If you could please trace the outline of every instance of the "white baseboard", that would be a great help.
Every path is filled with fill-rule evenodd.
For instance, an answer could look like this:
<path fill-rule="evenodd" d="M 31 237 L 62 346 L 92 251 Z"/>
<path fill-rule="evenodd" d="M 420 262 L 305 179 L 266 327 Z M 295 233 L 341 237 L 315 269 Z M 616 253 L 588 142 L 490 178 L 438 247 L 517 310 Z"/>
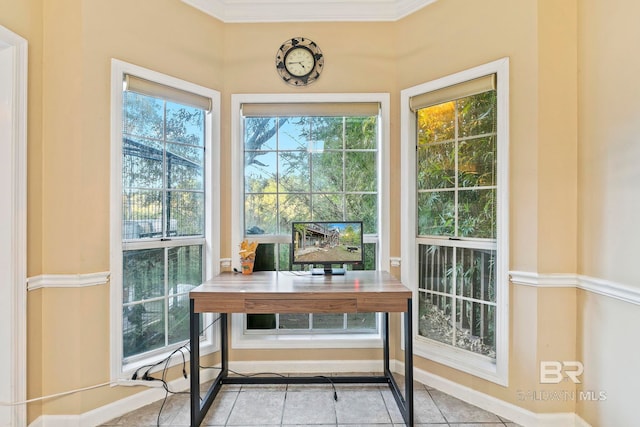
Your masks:
<path fill-rule="evenodd" d="M 31 427 L 80 427 L 97 426 L 103 424 L 108 421 L 155 402 L 165 397 L 165 392 L 164 388 L 152 387 L 149 389 L 84 413 L 76 415 L 44 415 L 39 417 L 28 425 Z M 173 391 L 181 391 L 188 390 L 190 386 L 189 379 L 180 378 L 173 381 L 169 382 L 169 389 Z M 213 379 L 215 374 L 212 370 L 206 370 L 201 373 L 201 381 L 205 382 Z"/>
<path fill-rule="evenodd" d="M 526 427 L 592 427 L 575 413 L 535 413 L 515 405 L 420 369 L 414 367 L 414 379 L 419 382 Z M 32 422 L 28 427 L 77 427 L 96 426 L 164 398 L 166 392 L 161 388 L 150 388 L 150 389 L 79 415 L 44 415 Z M 312 373 L 381 372 L 383 364 L 378 360 L 346 361 L 342 360 L 330 361 L 320 360 L 318 361 L 243 361 L 229 362 L 230 369 L 238 372 L 251 374 L 262 372 L 301 373 Z M 181 378 L 170 382 L 171 390 L 181 391 L 189 388 L 189 380 Z M 390 370 L 404 375 L 404 363 L 397 360 L 390 360 Z M 203 382 L 213 379 L 215 371 L 202 371 L 201 378 Z"/>
<path fill-rule="evenodd" d="M 111 403 L 79 415 L 43 415 L 32 422 L 28 427 L 79 427 L 96 426 L 152 403 L 164 398 L 166 392 L 161 388 L 150 388 L 150 389 Z M 311 373 L 362 372 L 382 372 L 382 362 L 378 360 L 363 360 L 352 361 L 338 360 L 332 361 L 319 360 L 315 361 L 261 361 L 257 362 L 247 361 L 229 362 L 229 368 L 235 371 L 249 374 L 263 372 Z M 170 390 L 178 391 L 188 390 L 190 384 L 188 379 L 180 378 L 169 383 Z M 201 381 L 205 382 L 214 379 L 216 371 L 207 370 L 201 372 Z"/>
<path fill-rule="evenodd" d="M 505 418 L 525 427 L 592 427 L 575 413 L 535 413 L 508 402 L 499 399 L 420 369 L 414 367 L 414 380 L 439 390 L 449 395 Z M 395 360 L 394 368 L 399 373 L 404 372 L 404 363 Z"/>

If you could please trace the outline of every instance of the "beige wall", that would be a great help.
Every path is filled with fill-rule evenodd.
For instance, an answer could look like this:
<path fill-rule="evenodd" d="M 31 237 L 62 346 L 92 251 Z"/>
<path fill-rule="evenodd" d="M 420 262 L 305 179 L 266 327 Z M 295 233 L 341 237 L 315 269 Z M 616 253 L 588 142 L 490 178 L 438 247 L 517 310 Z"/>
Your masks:
<path fill-rule="evenodd" d="M 637 268 L 637 249 L 632 245 L 640 236 L 636 212 L 640 209 L 640 170 L 636 161 L 640 158 L 640 145 L 637 138 L 640 133 L 640 109 L 637 102 L 640 92 L 637 79 L 640 69 L 640 59 L 631 52 L 640 36 L 640 29 L 633 21 L 640 13 L 640 4 L 632 0 L 612 0 L 605 3 L 591 0 L 584 0 L 579 3 L 580 35 L 579 43 L 580 107 L 579 125 L 580 145 L 579 167 L 580 209 L 579 270 L 582 274 L 640 287 L 640 274 Z"/>
<path fill-rule="evenodd" d="M 0 24 L 24 38 L 28 41 L 28 115 L 27 132 L 28 142 L 27 161 L 28 165 L 27 200 L 28 209 L 27 216 L 27 240 L 28 276 L 41 273 L 42 258 L 42 227 L 41 223 L 42 213 L 41 197 L 42 193 L 42 175 L 40 167 L 42 160 L 42 90 L 43 68 L 42 61 L 43 41 L 43 11 L 42 0 L 28 0 L 17 2 L 10 0 L 0 0 L 0 9 L 3 13 L 0 17 Z M 42 396 L 41 379 L 43 375 L 42 362 L 42 342 L 43 334 L 41 327 L 42 300 L 39 295 L 29 296 L 27 307 L 29 320 L 27 325 L 28 343 L 27 364 L 29 372 L 27 388 L 30 396 Z M 39 402 L 29 406 L 29 420 L 42 412 Z"/>
<path fill-rule="evenodd" d="M 636 304 L 632 304 L 581 290 L 578 295 L 578 339 L 579 343 L 577 357 L 584 365 L 583 381 L 578 387 L 578 392 L 586 395 L 583 399 L 578 398 L 576 412 L 592 426 L 629 426 L 638 424 L 638 395 L 637 386 L 640 382 L 640 373 L 638 373 L 638 356 L 640 352 L 640 343 L 636 338 L 636 329 L 640 315 L 640 307 Z"/>
<path fill-rule="evenodd" d="M 43 66 L 42 62 L 43 42 L 43 11 L 42 0 L 28 0 L 17 2 L 10 0 L 0 0 L 0 24 L 24 38 L 28 41 L 28 125 L 27 129 L 28 143 L 27 161 L 29 166 L 28 189 L 28 227 L 27 231 L 28 235 L 28 275 L 40 274 L 41 270 L 42 244 L 41 240 L 42 228 L 41 222 L 42 214 L 41 198 L 42 190 L 42 174 L 40 168 L 31 166 L 42 164 L 42 92 Z"/>
<path fill-rule="evenodd" d="M 630 242 L 639 233 L 632 220 L 640 201 L 635 184 L 638 146 L 632 137 L 638 134 L 638 87 L 626 87 L 638 74 L 639 62 L 630 54 L 629 40 L 639 40 L 639 31 L 632 20 L 640 11 L 633 0 L 596 1 L 504 0 L 441 0 L 395 23 L 223 24 L 176 0 L 157 0 L 151 8 L 146 0 L 55 0 L 0 1 L 0 23 L 29 40 L 29 161 L 28 275 L 88 273 L 109 270 L 110 88 L 110 61 L 113 57 L 215 89 L 222 92 L 221 207 L 230 205 L 230 97 L 232 93 L 335 92 L 391 92 L 391 256 L 400 256 L 400 165 L 399 90 L 503 57 L 510 57 L 510 269 L 542 273 L 578 273 L 631 285 L 639 283 Z M 627 400 L 613 400 L 618 391 L 628 394 L 629 386 L 616 379 L 623 372 L 616 362 L 622 336 L 609 334 L 604 318 L 621 328 L 638 314 L 637 307 L 571 289 L 540 289 L 511 285 L 509 388 L 502 387 L 417 357 L 415 366 L 535 412 L 573 412 L 576 402 L 519 402 L 516 391 L 538 389 L 539 360 L 577 358 L 585 361 L 585 388 L 610 388 L 612 404 L 578 404 L 578 413 L 596 425 L 614 410 L 626 417 Z M 109 285 L 78 289 L 48 289 L 29 292 L 29 398 L 108 381 L 109 377 Z M 282 41 L 301 34 L 318 42 L 326 56 L 324 76 L 308 88 L 290 88 L 281 81 L 274 68 L 275 51 Z M 139 390 L 118 387 L 93 391 L 28 407 L 30 421 L 42 414 L 80 414 L 122 398 Z M 290 359 L 291 351 L 233 351 L 234 360 Z M 230 209 L 222 209 L 221 256 L 231 257 Z M 341 350 L 329 356 L 336 359 L 370 359 L 378 356 L 378 350 Z M 301 351 L 295 357 L 316 358 L 330 355 Z M 613 346 L 609 356 L 601 356 L 601 343 Z M 397 339 L 395 355 L 400 358 Z M 395 316 L 392 326 L 399 330 Z"/>
<path fill-rule="evenodd" d="M 640 145 L 637 138 L 640 133 L 640 86 L 636 83 L 640 70 L 640 59 L 633 54 L 640 32 L 636 19 L 640 14 L 640 4 L 633 0 L 613 0 L 609 1 L 581 0 L 578 4 L 579 39 L 578 46 L 579 88 L 578 92 L 579 110 L 578 130 L 579 136 L 579 202 L 578 273 L 624 287 L 637 294 L 640 290 L 640 272 L 638 268 L 638 251 L 634 244 L 640 237 L 640 229 L 637 212 L 640 207 Z M 585 365 L 584 381 L 579 390 L 606 393 L 607 401 L 580 401 L 577 410 L 580 416 L 593 425 L 632 425 L 637 423 L 637 385 L 640 381 L 640 374 L 636 367 L 640 350 L 634 331 L 640 320 L 640 306 L 582 290 L 578 297 L 577 346 L 579 358 Z"/>
<path fill-rule="evenodd" d="M 511 270 L 542 272 L 575 271 L 577 218 L 576 213 L 576 63 L 576 18 L 575 1 L 554 2 L 521 1 L 517 2 L 448 0 L 438 2 L 401 21 L 398 31 L 398 87 L 404 88 L 504 57 L 510 57 L 510 234 Z M 510 289 L 511 324 L 509 386 L 505 388 L 421 358 L 415 362 L 417 367 L 535 412 L 573 412 L 573 402 L 554 402 L 520 401 L 518 392 L 539 390 L 538 368 L 540 360 L 575 358 L 575 340 L 566 338 L 575 336 L 575 291 L 538 290 L 514 285 Z"/>
<path fill-rule="evenodd" d="M 221 23 L 178 1 L 155 1 L 152 8 L 147 0 L 101 2 L 77 0 L 15 2 L 2 0 L 0 24 L 25 37 L 29 41 L 28 214 L 28 275 L 89 273 L 109 270 L 110 86 L 111 58 L 116 58 L 213 88 L 222 87 L 223 28 Z M 105 285 L 79 289 L 47 289 L 28 292 L 28 397 L 33 398 L 109 381 L 109 286 Z M 79 414 L 122 398 L 139 391 L 133 388 L 105 388 L 29 405 L 28 420 L 32 421 L 42 414 Z"/>

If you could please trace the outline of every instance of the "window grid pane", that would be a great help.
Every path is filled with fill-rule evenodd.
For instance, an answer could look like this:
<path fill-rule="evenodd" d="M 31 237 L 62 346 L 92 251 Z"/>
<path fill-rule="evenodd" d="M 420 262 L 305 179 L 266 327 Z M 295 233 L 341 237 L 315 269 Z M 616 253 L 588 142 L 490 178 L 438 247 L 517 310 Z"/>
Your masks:
<path fill-rule="evenodd" d="M 254 270 L 303 270 L 308 266 L 290 266 L 290 244 L 277 243 L 275 236 L 290 235 L 292 222 L 298 220 L 363 220 L 366 234 L 378 234 L 377 133 L 377 117 L 244 117 L 244 140 L 245 237 L 250 239 L 252 235 L 274 235 L 274 240 L 261 238 Z M 254 333 L 261 331 L 271 333 L 308 333 L 318 330 L 324 332 L 375 332 L 377 328 L 376 316 L 336 315 L 247 315 L 246 329 Z M 376 269 L 376 244 L 365 244 L 365 262 L 363 266 L 349 266 L 349 268 Z"/>
<path fill-rule="evenodd" d="M 418 246 L 419 260 L 418 290 L 419 294 L 419 336 L 427 338 L 490 357 L 495 358 L 496 347 L 495 332 L 495 311 L 496 307 L 495 288 L 495 250 L 460 248 L 422 244 Z"/>
<path fill-rule="evenodd" d="M 416 159 L 417 237 L 427 237 L 432 244 L 418 243 L 418 336 L 495 359 L 496 355 L 496 280 L 495 273 L 496 251 L 494 247 L 496 237 L 497 153 L 496 130 L 496 91 L 491 91 L 417 110 L 417 148 Z M 464 239 L 472 239 L 476 242 L 472 249 L 463 244 Z"/>
<path fill-rule="evenodd" d="M 204 280 L 204 245 L 179 239 L 183 237 L 205 237 L 205 148 L 205 112 L 199 109 L 125 91 L 123 95 L 122 191 L 122 238 L 126 248 L 123 252 L 123 354 L 126 362 L 186 341 L 189 337 L 188 306 L 188 292 Z M 165 241 L 170 238 L 171 245 Z"/>
<path fill-rule="evenodd" d="M 245 234 L 289 235 L 291 222 L 297 219 L 326 220 L 346 219 L 347 216 L 359 219 L 357 210 L 352 207 L 357 202 L 361 203 L 367 231 L 377 226 L 377 219 L 371 218 L 371 212 L 377 212 L 377 125 L 377 117 L 244 117 L 244 142 Z"/>
<path fill-rule="evenodd" d="M 495 214 L 496 210 L 495 197 L 497 187 L 496 174 L 497 161 L 496 136 L 496 91 L 490 91 L 457 100 L 421 109 L 417 113 L 417 153 L 416 160 L 418 236 L 439 236 L 496 239 Z"/>

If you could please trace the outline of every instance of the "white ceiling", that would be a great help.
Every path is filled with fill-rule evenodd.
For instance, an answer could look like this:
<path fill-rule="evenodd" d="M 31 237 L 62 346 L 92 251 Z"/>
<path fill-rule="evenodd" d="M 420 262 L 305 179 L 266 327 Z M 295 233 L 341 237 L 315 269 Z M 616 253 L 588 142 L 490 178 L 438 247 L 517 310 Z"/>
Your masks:
<path fill-rule="evenodd" d="M 226 23 L 275 22 L 318 22 L 351 21 L 394 21 L 406 16 L 427 5 L 433 3 L 438 0 L 181 0 L 186 3 Z"/>

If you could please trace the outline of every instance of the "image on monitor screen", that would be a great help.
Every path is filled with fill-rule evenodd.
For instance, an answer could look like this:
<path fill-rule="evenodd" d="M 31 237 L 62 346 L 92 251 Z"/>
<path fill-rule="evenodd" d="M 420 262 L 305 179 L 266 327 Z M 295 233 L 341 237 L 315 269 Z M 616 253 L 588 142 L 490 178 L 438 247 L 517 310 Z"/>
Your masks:
<path fill-rule="evenodd" d="M 362 221 L 310 221 L 308 222 L 292 222 L 292 264 L 300 264 L 323 265 L 325 274 L 333 271 L 333 274 L 344 274 L 341 270 L 335 269 L 331 270 L 331 266 L 335 264 L 363 264 L 363 229 Z"/>

